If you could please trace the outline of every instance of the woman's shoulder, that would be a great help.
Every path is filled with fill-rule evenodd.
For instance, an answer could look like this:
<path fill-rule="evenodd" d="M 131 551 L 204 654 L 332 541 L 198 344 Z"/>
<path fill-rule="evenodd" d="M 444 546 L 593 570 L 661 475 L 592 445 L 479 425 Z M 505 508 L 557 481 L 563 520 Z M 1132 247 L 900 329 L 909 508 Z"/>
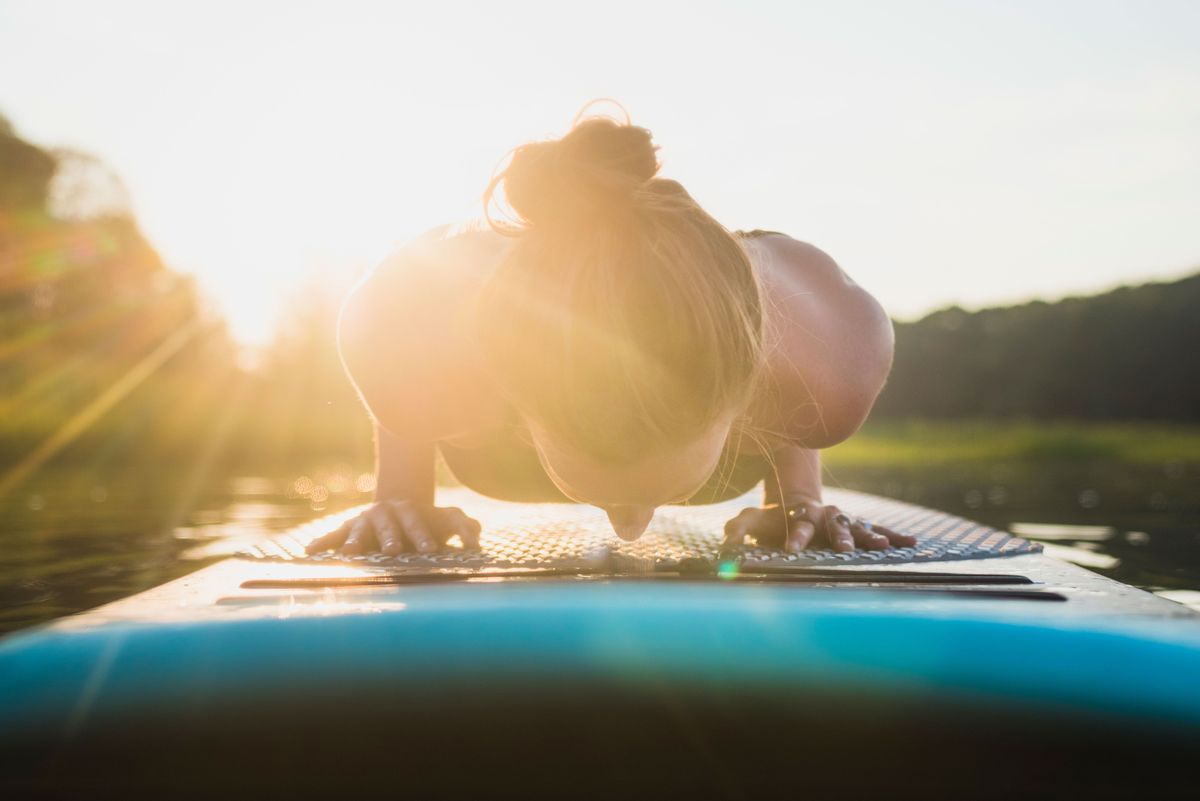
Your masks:
<path fill-rule="evenodd" d="M 755 238 L 749 252 L 762 281 L 772 351 L 769 355 L 771 382 L 786 407 L 813 410 L 817 416 L 798 414 L 778 422 L 789 434 L 805 439 L 809 447 L 825 447 L 846 438 L 863 422 L 890 369 L 894 342 L 891 321 L 879 302 L 866 290 L 854 281 L 828 253 L 815 245 L 775 232 Z"/>
<path fill-rule="evenodd" d="M 442 225 L 414 239 L 387 258 L 357 284 L 343 304 L 338 326 L 339 349 L 348 372 L 377 420 L 398 434 L 405 428 L 415 428 L 438 440 L 470 427 L 481 414 L 478 359 L 466 316 L 470 301 L 502 258 L 505 246 L 503 238 L 487 230 Z"/>
<path fill-rule="evenodd" d="M 359 284 L 359 288 L 398 290 L 402 296 L 393 300 L 410 300 L 424 306 L 440 300 L 453 301 L 461 297 L 464 290 L 482 285 L 500 260 L 507 246 L 506 239 L 492 231 L 469 224 L 440 226 L 429 230 L 398 248 L 370 272 Z M 352 297 L 360 294 L 356 289 Z"/>
<path fill-rule="evenodd" d="M 834 289 L 861 289 L 827 252 L 809 242 L 797 239 L 787 234 L 772 230 L 756 229 L 750 231 L 734 231 L 746 245 L 765 286 L 769 289 L 779 284 L 792 291 L 797 283 L 821 287 L 826 293 Z"/>

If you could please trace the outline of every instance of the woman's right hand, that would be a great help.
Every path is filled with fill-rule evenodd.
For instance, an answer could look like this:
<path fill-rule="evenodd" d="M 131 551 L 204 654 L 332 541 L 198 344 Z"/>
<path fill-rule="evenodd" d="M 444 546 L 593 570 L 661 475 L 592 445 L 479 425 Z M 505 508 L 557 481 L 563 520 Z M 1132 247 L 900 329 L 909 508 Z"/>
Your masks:
<path fill-rule="evenodd" d="M 356 517 L 345 522 L 338 528 L 314 540 L 306 549 L 309 554 L 335 549 L 346 555 L 356 555 L 379 551 L 391 556 L 406 552 L 430 553 L 440 549 L 454 534 L 459 536 L 464 548 L 478 548 L 481 524 L 456 507 L 437 507 L 405 500 L 387 500 L 377 502 Z"/>

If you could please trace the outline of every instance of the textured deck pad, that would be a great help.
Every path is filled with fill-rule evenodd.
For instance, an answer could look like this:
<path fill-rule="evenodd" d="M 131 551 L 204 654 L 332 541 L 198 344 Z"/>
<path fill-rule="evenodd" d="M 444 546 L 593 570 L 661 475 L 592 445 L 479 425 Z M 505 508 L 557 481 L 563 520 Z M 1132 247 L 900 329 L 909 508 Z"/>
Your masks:
<path fill-rule="evenodd" d="M 432 568 L 581 567 L 595 565 L 598 554 L 635 564 L 670 563 L 685 557 L 714 557 L 721 543 L 724 523 L 744 507 L 755 505 L 762 496 L 757 491 L 725 503 L 706 506 L 660 508 L 646 534 L 636 542 L 623 542 L 614 535 L 603 513 L 593 507 L 565 504 L 516 504 L 491 500 L 467 491 L 454 489 L 439 492 L 439 505 L 458 506 L 484 524 L 480 550 L 469 551 L 453 548 L 438 554 L 369 555 L 351 558 L 330 552 L 305 556 L 304 545 L 335 527 L 354 512 L 318 520 L 253 547 L 243 555 L 255 558 L 324 563 L 347 563 L 391 569 Z M 997 557 L 1041 551 L 1041 546 L 956 516 L 876 496 L 843 490 L 826 490 L 825 503 L 836 504 L 851 515 L 918 537 L 917 546 L 883 551 L 856 551 L 840 553 L 827 549 L 813 549 L 797 554 L 749 545 L 741 549 L 747 563 L 804 564 L 888 564 Z"/>

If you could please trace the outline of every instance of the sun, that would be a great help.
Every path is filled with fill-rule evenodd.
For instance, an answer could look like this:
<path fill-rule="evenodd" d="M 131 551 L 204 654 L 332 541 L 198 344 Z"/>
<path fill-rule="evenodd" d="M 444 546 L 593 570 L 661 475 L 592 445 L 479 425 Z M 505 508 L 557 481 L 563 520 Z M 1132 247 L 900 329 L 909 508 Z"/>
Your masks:
<path fill-rule="evenodd" d="M 196 276 L 203 291 L 227 319 L 232 335 L 241 343 L 258 347 L 270 341 L 289 294 L 303 281 L 323 272 L 330 286 L 345 286 L 404 242 L 433 227 L 477 215 L 479 198 L 494 160 L 503 153 L 503 143 L 480 138 L 476 151 L 464 159 L 459 143 L 415 132 L 403 109 L 383 102 L 380 89 L 368 83 L 332 83 L 283 88 L 255 109 L 251 123 L 232 137 L 218 125 L 195 132 L 198 141 L 212 142 L 212 150 L 192 165 L 173 165 L 179 180 L 158 192 L 146 206 L 149 234 L 163 244 L 168 263 Z"/>

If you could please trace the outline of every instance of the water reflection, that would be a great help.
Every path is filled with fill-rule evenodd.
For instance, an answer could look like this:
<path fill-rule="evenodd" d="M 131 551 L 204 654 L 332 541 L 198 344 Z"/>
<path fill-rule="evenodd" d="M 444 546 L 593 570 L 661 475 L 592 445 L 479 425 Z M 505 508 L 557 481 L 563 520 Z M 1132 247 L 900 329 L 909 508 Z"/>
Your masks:
<path fill-rule="evenodd" d="M 1022 522 L 1017 521 L 1011 524 L 1008 530 L 1012 533 L 1026 538 L 1047 541 L 1063 540 L 1072 541 L 1104 541 L 1112 538 L 1116 531 L 1110 526 L 1097 526 L 1075 525 L 1056 523 L 1051 524 Z"/>
<path fill-rule="evenodd" d="M 0 631 L 19 628 L 119 599 L 178 577 L 232 554 L 254 539 L 366 501 L 375 488 L 370 475 L 344 466 L 287 476 L 239 476 L 199 490 L 158 474 L 105 479 L 69 473 L 39 478 L 0 503 Z M 831 470 L 826 483 L 883 494 L 957 514 L 1049 544 L 1051 554 L 1200 609 L 1200 482 L 1187 481 L 1199 468 L 1177 464 L 1164 468 L 1091 463 L 1071 465 L 1005 465 Z M 188 508 L 180 509 L 181 497 L 193 498 Z"/>
<path fill-rule="evenodd" d="M 1200 466 L 1171 459 L 1159 465 L 1099 461 L 871 468 L 839 469 L 834 477 L 841 485 L 887 495 L 967 517 L 1045 543 L 1050 554 L 1192 607 L 1200 590 L 1200 481 L 1195 480 Z"/>
<path fill-rule="evenodd" d="M 367 498 L 355 485 L 356 474 L 350 473 L 335 495 L 325 484 L 323 494 L 292 492 L 290 480 L 261 477 L 241 477 L 201 489 L 194 497 L 192 509 L 179 510 L 179 497 L 197 492 L 180 481 L 153 475 L 128 476 L 96 486 L 71 473 L 40 477 L 0 503 L 0 631 L 12 630 L 103 604 L 177 578 L 216 560 L 230 556 L 254 539 L 295 526 L 316 516 L 363 502 Z"/>

